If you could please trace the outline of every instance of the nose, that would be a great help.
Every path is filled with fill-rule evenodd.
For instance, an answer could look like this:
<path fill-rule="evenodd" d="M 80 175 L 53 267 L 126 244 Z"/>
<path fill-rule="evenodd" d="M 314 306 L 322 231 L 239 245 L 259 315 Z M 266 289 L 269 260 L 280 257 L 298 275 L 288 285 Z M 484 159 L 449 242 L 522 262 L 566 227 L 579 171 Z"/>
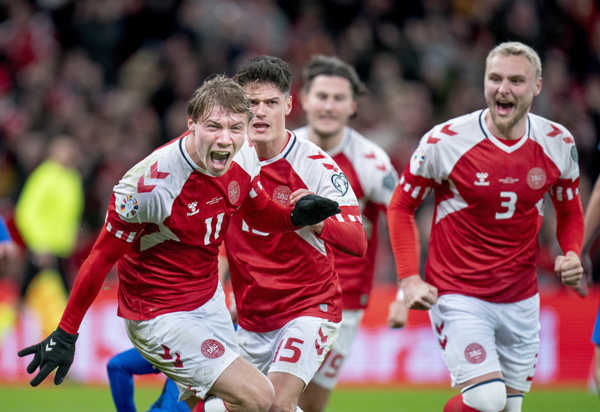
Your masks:
<path fill-rule="evenodd" d="M 324 102 L 324 108 L 327 110 L 331 110 L 333 107 L 333 99 L 329 98 L 326 98 Z"/>
<path fill-rule="evenodd" d="M 507 80 L 502 80 L 499 86 L 498 91 L 502 94 L 508 93 L 510 89 L 509 88 L 509 81 Z"/>
<path fill-rule="evenodd" d="M 220 146 L 227 146 L 231 145 L 233 141 L 230 130 L 226 129 L 224 129 L 219 135 L 216 141 L 216 143 Z"/>
<path fill-rule="evenodd" d="M 266 105 L 264 102 L 260 102 L 256 104 L 254 108 L 254 115 L 258 117 L 263 117 L 265 114 L 265 109 Z"/>

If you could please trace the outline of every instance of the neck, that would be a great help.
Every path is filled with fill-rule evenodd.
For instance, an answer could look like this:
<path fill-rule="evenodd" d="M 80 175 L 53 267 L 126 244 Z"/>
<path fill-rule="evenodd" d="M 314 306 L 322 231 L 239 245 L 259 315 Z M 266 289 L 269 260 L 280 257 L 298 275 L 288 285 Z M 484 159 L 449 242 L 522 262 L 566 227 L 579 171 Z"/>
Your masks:
<path fill-rule="evenodd" d="M 339 132 L 330 135 L 326 135 L 318 134 L 313 128 L 309 126 L 308 129 L 308 136 L 309 140 L 316 144 L 324 150 L 329 151 L 333 149 L 339 145 L 342 141 L 344 136 L 345 128 L 342 128 Z"/>
<path fill-rule="evenodd" d="M 509 140 L 518 140 L 525 134 L 527 122 L 527 113 L 517 122 L 513 124 L 503 125 L 498 125 L 493 119 L 489 111 L 488 112 L 485 119 L 486 125 L 489 131 L 495 136 L 502 139 Z"/>
<path fill-rule="evenodd" d="M 281 152 L 288 142 L 291 136 L 286 129 L 282 137 L 273 141 L 267 142 L 252 142 L 258 155 L 260 160 L 265 160 L 270 159 L 276 156 Z"/>

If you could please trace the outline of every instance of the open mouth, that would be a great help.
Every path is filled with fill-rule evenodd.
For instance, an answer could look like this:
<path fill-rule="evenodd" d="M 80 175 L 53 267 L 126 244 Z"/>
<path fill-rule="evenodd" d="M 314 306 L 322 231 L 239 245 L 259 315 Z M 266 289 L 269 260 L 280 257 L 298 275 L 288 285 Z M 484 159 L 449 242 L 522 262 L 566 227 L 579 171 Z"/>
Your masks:
<path fill-rule="evenodd" d="M 213 164 L 214 165 L 218 167 L 223 167 L 226 165 L 231 153 L 227 151 L 212 151 L 210 154 L 210 158 Z"/>
<path fill-rule="evenodd" d="M 515 107 L 514 103 L 510 102 L 497 102 L 496 105 L 497 109 L 497 113 L 501 116 L 506 116 L 510 114 L 514 108 Z"/>
<path fill-rule="evenodd" d="M 262 122 L 255 122 L 252 126 L 255 131 L 262 132 L 266 131 L 270 126 L 269 125 L 269 124 Z"/>

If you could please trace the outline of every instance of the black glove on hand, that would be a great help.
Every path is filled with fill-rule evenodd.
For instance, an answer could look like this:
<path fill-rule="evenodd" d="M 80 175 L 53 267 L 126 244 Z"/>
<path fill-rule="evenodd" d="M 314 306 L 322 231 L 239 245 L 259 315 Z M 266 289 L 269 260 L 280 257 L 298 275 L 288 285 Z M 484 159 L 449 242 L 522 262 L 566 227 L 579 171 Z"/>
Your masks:
<path fill-rule="evenodd" d="M 293 224 L 297 226 L 306 226 L 318 223 L 329 217 L 341 212 L 337 202 L 318 195 L 310 194 L 303 197 L 297 201 L 294 208 L 291 213 L 291 219 Z"/>
<path fill-rule="evenodd" d="M 30 374 L 40 367 L 39 373 L 30 382 L 31 386 L 36 386 L 44 380 L 54 369 L 58 367 L 54 381 L 55 385 L 59 385 L 64 379 L 73 361 L 75 349 L 75 343 L 79 334 L 74 335 L 70 334 L 59 328 L 58 328 L 43 341 L 35 345 L 25 348 L 18 352 L 18 356 L 21 357 L 34 354 L 34 358 L 28 366 L 26 371 Z"/>

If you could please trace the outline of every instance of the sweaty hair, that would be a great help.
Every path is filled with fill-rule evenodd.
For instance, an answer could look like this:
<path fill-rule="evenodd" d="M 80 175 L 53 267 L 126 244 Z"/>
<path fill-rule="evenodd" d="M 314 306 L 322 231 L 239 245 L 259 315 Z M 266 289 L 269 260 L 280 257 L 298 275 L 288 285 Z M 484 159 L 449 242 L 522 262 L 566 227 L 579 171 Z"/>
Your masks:
<path fill-rule="evenodd" d="M 250 83 L 270 83 L 276 86 L 283 94 L 290 94 L 292 75 L 288 63 L 277 57 L 262 55 L 253 58 L 243 65 L 239 69 L 233 79 L 243 87 Z"/>
<path fill-rule="evenodd" d="M 505 56 L 523 56 L 527 58 L 533 66 L 535 70 L 537 79 L 542 76 L 542 66 L 540 58 L 537 52 L 532 48 L 520 42 L 505 42 L 498 45 L 490 51 L 486 59 L 486 66 L 492 57 L 498 54 Z"/>
<path fill-rule="evenodd" d="M 321 55 L 314 55 L 303 69 L 302 75 L 304 84 L 303 87 L 307 93 L 310 88 L 313 80 L 320 75 L 341 77 L 349 81 L 351 86 L 354 98 L 358 97 L 366 92 L 366 87 L 359 77 L 354 68 L 337 57 Z"/>
<path fill-rule="evenodd" d="M 238 114 L 243 113 L 247 115 L 249 121 L 252 117 L 252 113 L 250 109 L 250 101 L 247 95 L 238 83 L 232 79 L 224 75 L 216 75 L 203 83 L 199 88 L 195 90 L 191 98 L 188 103 L 187 110 L 188 116 L 195 122 L 203 119 L 210 114 L 214 107 L 219 106 L 229 112 Z"/>

